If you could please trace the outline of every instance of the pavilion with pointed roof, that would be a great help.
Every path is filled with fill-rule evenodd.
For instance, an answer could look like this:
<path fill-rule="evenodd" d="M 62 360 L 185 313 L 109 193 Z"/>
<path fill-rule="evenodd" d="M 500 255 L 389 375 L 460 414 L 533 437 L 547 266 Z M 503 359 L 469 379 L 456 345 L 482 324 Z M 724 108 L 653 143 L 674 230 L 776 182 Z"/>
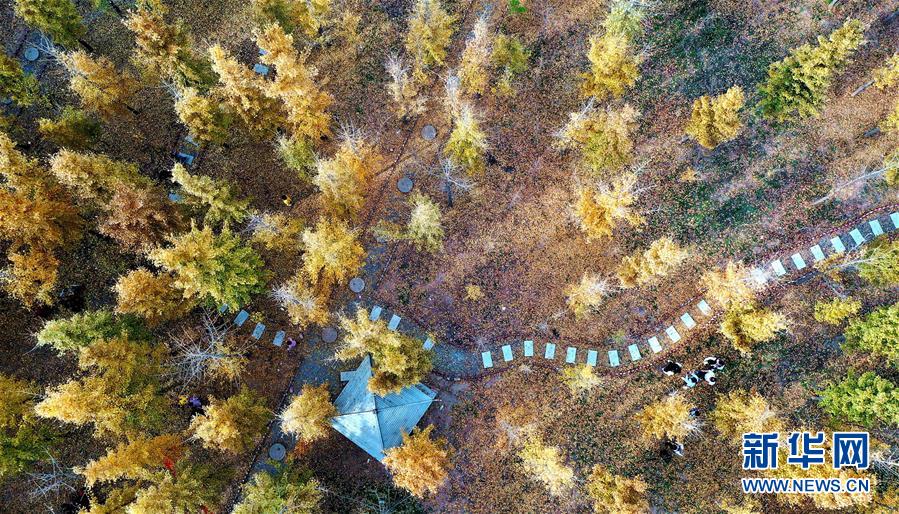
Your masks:
<path fill-rule="evenodd" d="M 403 433 L 409 433 L 423 416 L 436 396 L 436 392 L 420 383 L 405 388 L 398 392 L 382 396 L 376 395 L 369 391 L 368 382 L 372 376 L 371 357 L 366 355 L 356 371 L 341 372 L 341 380 L 347 383 L 334 402 L 338 415 L 331 419 L 331 425 L 354 443 L 380 462 L 384 459 L 386 450 L 401 445 Z"/>

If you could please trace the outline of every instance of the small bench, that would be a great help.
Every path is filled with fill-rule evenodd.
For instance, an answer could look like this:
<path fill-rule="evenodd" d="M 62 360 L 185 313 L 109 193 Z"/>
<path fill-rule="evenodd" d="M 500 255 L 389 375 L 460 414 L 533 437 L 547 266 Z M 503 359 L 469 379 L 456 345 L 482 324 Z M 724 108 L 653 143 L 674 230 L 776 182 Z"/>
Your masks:
<path fill-rule="evenodd" d="M 392 330 L 396 330 L 399 325 L 401 318 L 395 314 L 393 314 L 388 324 L 388 329 L 394 331 Z"/>
<path fill-rule="evenodd" d="M 552 343 L 547 343 L 545 349 L 544 358 L 547 359 L 554 359 L 554 357 L 556 345 Z"/>
<path fill-rule="evenodd" d="M 856 246 L 859 246 L 865 242 L 865 239 L 858 228 L 851 230 L 849 234 L 853 240 Z"/>
<path fill-rule="evenodd" d="M 194 155 L 188 154 L 179 151 L 176 155 L 176 160 L 188 167 L 192 166 L 193 161 L 195 157 Z"/>
<path fill-rule="evenodd" d="M 803 258 L 800 253 L 796 253 L 791 256 L 793 263 L 797 270 L 801 270 L 805 268 L 806 264 Z"/>
<path fill-rule="evenodd" d="M 588 350 L 587 355 L 587 363 L 589 366 L 593 366 L 595 367 L 597 365 L 598 353 L 596 350 Z"/>
<path fill-rule="evenodd" d="M 523 353 L 525 357 L 533 357 L 534 353 L 534 344 L 532 340 L 527 340 L 523 342 Z"/>
<path fill-rule="evenodd" d="M 494 367 L 493 366 L 493 364 L 491 352 L 487 351 L 481 353 L 483 366 L 485 369 Z"/>
<path fill-rule="evenodd" d="M 632 344 L 628 346 L 628 350 L 632 361 L 637 361 L 641 359 L 641 355 L 639 351 L 638 347 L 636 344 Z"/>
<path fill-rule="evenodd" d="M 890 214 L 890 220 L 893 225 L 894 229 L 899 229 L 899 212 L 895 212 Z"/>
<path fill-rule="evenodd" d="M 249 313 L 245 310 L 241 310 L 238 314 L 234 320 L 234 324 L 239 327 L 242 326 L 249 317 Z"/>
<path fill-rule="evenodd" d="M 371 311 L 370 316 L 370 321 L 375 321 L 379 319 L 382 311 L 382 308 L 379 306 L 374 306 Z"/>
<path fill-rule="evenodd" d="M 218 310 L 219 314 L 223 314 L 227 312 L 228 308 L 229 308 L 227 304 L 224 304 L 220 306 Z"/>
<path fill-rule="evenodd" d="M 435 342 L 430 338 L 427 338 L 424 343 L 423 345 L 423 349 L 426 350 L 430 350 L 435 346 Z"/>
<path fill-rule="evenodd" d="M 253 71 L 260 75 L 265 76 L 267 75 L 269 71 L 269 67 L 265 65 L 260 63 L 256 63 L 253 68 Z"/>
<path fill-rule="evenodd" d="M 662 347 L 660 343 L 659 342 L 658 337 L 654 336 L 650 338 L 649 338 L 647 342 L 650 347 L 654 353 L 659 353 L 662 351 Z"/>
<path fill-rule="evenodd" d="M 285 332 L 283 331 L 277 331 L 274 337 L 273 342 L 274 345 L 279 347 L 282 346 L 283 342 L 285 338 Z"/>
<path fill-rule="evenodd" d="M 513 355 L 512 350 L 510 345 L 505 345 L 501 348 L 504 361 L 508 362 L 512 360 L 513 360 Z"/>
<path fill-rule="evenodd" d="M 576 360 L 576 348 L 572 347 L 568 347 L 566 351 L 566 357 L 565 362 L 569 364 L 574 364 Z"/>
<path fill-rule="evenodd" d="M 688 312 L 683 314 L 682 314 L 680 318 L 682 322 L 687 329 L 691 329 L 695 327 L 696 323 L 690 314 Z"/>
<path fill-rule="evenodd" d="M 707 316 L 709 316 L 712 314 L 712 310 L 708 303 L 706 302 L 707 301 L 703 299 L 698 302 L 697 306 L 701 313 Z"/>
<path fill-rule="evenodd" d="M 871 229 L 873 236 L 877 237 L 884 234 L 884 232 L 879 220 L 875 219 L 868 222 Z"/>

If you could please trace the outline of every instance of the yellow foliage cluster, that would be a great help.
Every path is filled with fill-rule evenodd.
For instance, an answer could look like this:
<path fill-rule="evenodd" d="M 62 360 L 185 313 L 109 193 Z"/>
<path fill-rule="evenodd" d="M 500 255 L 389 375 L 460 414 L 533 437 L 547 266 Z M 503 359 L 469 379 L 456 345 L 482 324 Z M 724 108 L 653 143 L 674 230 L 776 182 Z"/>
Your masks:
<path fill-rule="evenodd" d="M 545 445 L 539 438 L 531 437 L 517 454 L 522 461 L 522 467 L 525 473 L 545 485 L 550 494 L 561 497 L 567 494 L 574 485 L 574 470 L 566 464 L 558 448 Z"/>
<path fill-rule="evenodd" d="M 332 158 L 318 161 L 313 182 L 322 194 L 322 200 L 327 211 L 334 216 L 342 218 L 351 218 L 356 216 L 364 206 L 365 195 L 374 174 L 383 164 L 383 158 L 374 146 L 358 134 L 346 134 L 341 142 L 340 146 Z"/>
<path fill-rule="evenodd" d="M 432 369 L 432 353 L 422 347 L 422 342 L 400 332 L 388 329 L 385 321 L 379 319 L 372 321 L 366 309 L 360 307 L 353 318 L 344 316 L 340 316 L 340 325 L 345 334 L 341 347 L 336 355 L 338 359 L 347 360 L 370 354 L 372 359 L 372 367 L 373 375 L 368 384 L 368 389 L 375 394 L 382 395 L 400 391 L 405 387 L 419 383 Z"/>
<path fill-rule="evenodd" d="M 53 156 L 50 161 L 50 171 L 60 183 L 70 188 L 79 199 L 88 200 L 108 200 L 118 185 L 128 185 L 145 187 L 151 184 L 150 180 L 140 175 L 137 166 L 133 164 L 114 160 L 100 154 L 75 152 L 63 149 Z"/>
<path fill-rule="evenodd" d="M 578 283 L 569 285 L 566 289 L 565 294 L 567 298 L 567 304 L 569 308 L 574 314 L 576 319 L 580 319 L 589 314 L 597 310 L 601 305 L 603 301 L 610 293 L 610 288 L 607 280 L 596 274 L 591 274 L 585 273 Z"/>
<path fill-rule="evenodd" d="M 207 449 L 217 449 L 236 454 L 244 452 L 260 434 L 271 417 L 271 411 L 261 404 L 261 400 L 246 387 L 242 387 L 239 393 L 223 401 L 211 399 L 203 414 L 195 415 L 191 422 L 190 428 Z"/>
<path fill-rule="evenodd" d="M 471 107 L 463 104 L 457 115 L 453 117 L 453 129 L 446 143 L 444 151 L 451 161 L 465 170 L 468 175 L 475 176 L 482 174 L 486 167 L 485 153 L 488 147 L 485 134 L 480 127 L 480 124 Z"/>
<path fill-rule="evenodd" d="M 407 240 L 413 243 L 419 251 L 424 251 L 435 253 L 442 249 L 444 233 L 441 221 L 441 213 L 438 205 L 425 195 L 415 192 L 410 197 L 411 210 L 410 219 L 405 229 L 393 223 L 381 221 L 372 229 L 376 236 L 388 240 Z"/>
<path fill-rule="evenodd" d="M 85 477 L 86 484 L 90 487 L 99 482 L 117 481 L 124 478 L 131 479 L 150 479 L 152 472 L 164 469 L 166 458 L 172 462 L 177 461 L 184 453 L 183 442 L 180 436 L 175 434 L 166 434 L 154 437 L 148 437 L 140 436 L 131 441 L 121 443 L 113 449 L 108 450 L 106 455 L 88 463 L 86 467 L 76 470 Z"/>
<path fill-rule="evenodd" d="M 219 90 L 207 95 L 203 95 L 193 88 L 184 88 L 179 94 L 175 102 L 175 111 L 181 121 L 188 129 L 192 137 L 199 141 L 214 143 L 221 143 L 227 138 L 232 116 L 223 99 L 218 97 Z"/>
<path fill-rule="evenodd" d="M 578 149 L 581 153 L 585 166 L 593 176 L 609 176 L 620 170 L 624 166 L 631 162 L 634 146 L 631 135 L 636 126 L 636 122 L 639 112 L 627 104 L 619 108 L 598 109 L 589 104 L 580 111 L 569 114 L 569 121 L 558 133 L 557 147 L 564 149 Z"/>
<path fill-rule="evenodd" d="M 678 394 L 672 394 L 663 399 L 648 405 L 635 415 L 636 420 L 642 428 L 644 438 L 648 440 L 668 439 L 681 441 L 698 430 L 698 424 L 690 411 L 695 407 Z"/>
<path fill-rule="evenodd" d="M 861 301 L 851 298 L 835 298 L 829 301 L 817 301 L 814 306 L 814 319 L 819 322 L 834 325 L 839 325 L 844 321 L 860 312 L 862 305 Z"/>
<path fill-rule="evenodd" d="M 291 321 L 301 329 L 313 324 L 321 325 L 327 322 L 330 316 L 327 306 L 327 294 L 330 290 L 326 287 L 319 290 L 309 282 L 309 280 L 303 272 L 299 272 L 275 290 L 272 295 L 286 311 Z"/>
<path fill-rule="evenodd" d="M 624 258 L 618 268 L 617 275 L 623 289 L 647 284 L 659 277 L 665 277 L 677 268 L 688 256 L 688 252 L 667 236 L 653 242 L 648 249 L 641 253 L 639 252 Z"/>
<path fill-rule="evenodd" d="M 132 314 L 142 317 L 151 325 L 157 325 L 162 322 L 179 318 L 189 311 L 193 304 L 185 299 L 182 291 L 177 285 L 174 277 L 165 273 L 155 274 L 144 268 L 138 268 L 124 275 L 120 276 L 114 287 L 117 297 L 116 312 L 124 314 Z"/>
<path fill-rule="evenodd" d="M 587 97 L 593 97 L 600 101 L 610 98 L 620 98 L 626 90 L 634 85 L 639 76 L 639 65 L 642 59 L 635 52 L 633 41 L 635 36 L 641 31 L 639 25 L 643 15 L 633 4 L 623 1 L 613 2 L 610 12 L 603 23 L 604 33 L 592 36 L 589 40 L 590 47 L 587 56 L 591 64 L 590 72 L 584 74 L 583 94 Z"/>
<path fill-rule="evenodd" d="M 410 76 L 409 68 L 403 63 L 402 59 L 396 56 L 391 56 L 386 63 L 385 67 L 392 80 L 388 85 L 388 90 L 394 102 L 396 115 L 402 120 L 406 120 L 425 111 L 427 97 L 422 93 L 420 84 Z"/>
<path fill-rule="evenodd" d="M 734 390 L 719 398 L 714 409 L 711 413 L 711 420 L 722 437 L 733 444 L 739 444 L 744 433 L 754 432 L 756 433 L 780 431 L 784 428 L 776 413 L 762 396 L 755 392 L 749 392 L 741 390 Z"/>
<path fill-rule="evenodd" d="M 750 353 L 752 348 L 755 344 L 772 340 L 779 332 L 787 329 L 787 320 L 783 315 L 769 310 L 756 308 L 751 304 L 732 305 L 727 312 L 720 326 L 721 333 L 731 341 L 734 347 L 742 353 Z"/>
<path fill-rule="evenodd" d="M 447 48 L 453 31 L 452 25 L 456 18 L 445 11 L 442 6 L 440 0 L 417 0 L 413 12 L 410 16 L 405 44 L 406 50 L 413 59 L 413 76 L 416 81 L 424 83 L 427 78 L 427 72 L 434 67 L 443 65 L 445 61 Z"/>
<path fill-rule="evenodd" d="M 637 200 L 632 190 L 636 183 L 636 176 L 632 174 L 625 174 L 616 178 L 610 186 L 604 185 L 599 189 L 584 186 L 578 193 L 578 199 L 573 206 L 574 214 L 579 224 L 580 229 L 586 234 L 588 241 L 611 236 L 618 220 L 626 221 L 631 227 L 639 227 L 645 222 L 644 218 L 632 209 Z"/>
<path fill-rule="evenodd" d="M 694 101 L 690 120 L 685 129 L 686 133 L 695 139 L 705 148 L 712 149 L 721 143 L 735 138 L 742 127 L 738 114 L 744 103 L 745 99 L 742 89 L 738 86 L 734 86 L 721 95 L 715 97 L 703 96 Z"/>
<path fill-rule="evenodd" d="M 416 429 L 410 434 L 403 434 L 403 442 L 400 446 L 387 450 L 385 458 L 383 462 L 392 475 L 394 483 L 399 487 L 406 489 L 412 494 L 421 498 L 437 492 L 439 488 L 446 480 L 451 466 L 450 459 L 452 451 L 445 438 L 431 438 L 430 434 L 434 428 L 433 424 L 422 430 Z"/>
<path fill-rule="evenodd" d="M 586 484 L 587 493 L 593 501 L 593 509 L 595 513 L 610 514 L 641 514 L 650 511 L 646 495 L 648 487 L 645 481 L 640 477 L 628 478 L 614 474 L 606 468 L 596 464 L 593 468 Z"/>
<path fill-rule="evenodd" d="M 277 73 L 275 79 L 269 86 L 268 94 L 282 101 L 286 114 L 285 119 L 288 129 L 295 138 L 305 138 L 314 141 L 330 134 L 331 117 L 327 110 L 333 102 L 332 96 L 316 85 L 317 69 L 305 62 L 305 58 L 295 50 L 293 37 L 285 33 L 279 25 L 271 25 L 256 34 L 258 46 L 267 51 L 261 58 L 262 62 L 275 66 Z M 304 6 L 306 2 L 294 2 Z"/>
<path fill-rule="evenodd" d="M 315 38 L 319 36 L 322 28 L 331 9 L 331 0 L 252 0 L 253 11 L 262 24 L 278 23 L 286 33 L 292 33 L 297 28 L 301 29 L 306 37 Z"/>
<path fill-rule="evenodd" d="M 481 300 L 485 296 L 480 286 L 474 284 L 470 284 L 465 286 L 465 296 L 467 300 L 474 302 Z"/>
<path fill-rule="evenodd" d="M 70 77 L 70 88 L 79 98 L 83 107 L 87 110 L 94 112 L 107 119 L 123 113 L 127 110 L 127 102 L 131 99 L 138 89 L 138 82 L 129 72 L 116 69 L 115 65 L 107 58 L 103 56 L 95 59 L 81 50 L 60 55 L 60 61 L 66 69 Z"/>
<path fill-rule="evenodd" d="M 873 74 L 875 86 L 880 89 L 888 88 L 899 84 L 899 53 L 895 53 L 887 59 L 883 66 L 874 70 Z"/>
<path fill-rule="evenodd" d="M 305 248 L 303 259 L 303 269 L 313 285 L 330 285 L 343 283 L 356 274 L 362 265 L 365 254 L 365 250 L 359 242 L 357 232 L 350 229 L 346 222 L 333 220 L 320 219 L 313 228 L 307 228 L 303 233 L 302 238 Z"/>
<path fill-rule="evenodd" d="M 754 298 L 755 293 L 750 284 L 750 278 L 748 270 L 744 265 L 730 261 L 723 270 L 708 271 L 703 275 L 702 280 L 710 298 L 726 308 L 734 304 L 746 303 Z"/>
<path fill-rule="evenodd" d="M 207 176 L 190 174 L 182 164 L 176 162 L 172 171 L 172 180 L 179 185 L 189 201 L 202 206 L 206 208 L 205 218 L 207 222 L 221 222 L 227 224 L 233 221 L 238 223 L 247 217 L 249 201 L 237 198 L 230 185 L 222 180 L 217 180 Z"/>
<path fill-rule="evenodd" d="M 302 233 L 305 227 L 303 220 L 284 213 L 277 212 L 251 215 L 250 227 L 252 231 L 251 240 L 255 243 L 263 245 L 267 250 L 289 250 L 300 245 Z"/>
<path fill-rule="evenodd" d="M 561 373 L 561 380 L 569 389 L 573 396 L 580 396 L 598 386 L 602 383 L 602 379 L 595 373 L 594 367 L 586 364 L 564 367 Z"/>
<path fill-rule="evenodd" d="M 209 49 L 213 69 L 219 76 L 221 84 L 218 90 L 232 111 L 236 113 L 250 131 L 260 135 L 271 135 L 274 129 L 283 122 L 282 109 L 279 100 L 268 95 L 268 83 L 248 68 L 244 66 L 220 46 L 216 45 Z"/>
<path fill-rule="evenodd" d="M 158 378 L 163 372 L 162 364 L 167 350 L 162 346 L 128 340 L 125 336 L 99 341 L 80 349 L 78 367 L 87 374 L 79 379 L 74 379 L 49 390 L 43 400 L 35 406 L 35 412 L 40 416 L 79 425 L 94 424 L 95 435 L 136 436 L 160 427 L 167 413 L 167 405 L 160 393 Z"/>
<path fill-rule="evenodd" d="M 461 88 L 469 94 L 484 94 L 487 90 L 489 74 L 487 69 L 491 56 L 491 47 L 489 38 L 487 17 L 483 15 L 476 20 L 471 35 L 467 40 L 462 54 L 458 72 Z"/>
<path fill-rule="evenodd" d="M 329 420 L 338 414 L 336 409 L 330 400 L 330 395 L 327 382 L 316 387 L 309 384 L 304 384 L 299 395 L 294 396 L 288 406 L 281 412 L 280 417 L 282 430 L 286 433 L 294 435 L 301 441 L 308 443 L 324 438 L 330 429 Z"/>

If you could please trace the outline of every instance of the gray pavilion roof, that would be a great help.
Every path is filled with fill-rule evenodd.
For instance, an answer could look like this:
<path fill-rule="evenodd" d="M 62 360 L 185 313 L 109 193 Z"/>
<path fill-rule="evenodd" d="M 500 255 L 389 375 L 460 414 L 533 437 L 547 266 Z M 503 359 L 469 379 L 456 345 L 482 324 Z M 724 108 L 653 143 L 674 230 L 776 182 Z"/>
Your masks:
<path fill-rule="evenodd" d="M 369 391 L 367 385 L 372 373 L 370 356 L 366 356 L 356 371 L 341 373 L 341 379 L 348 382 L 334 402 L 338 415 L 331 420 L 331 425 L 338 431 L 379 461 L 384 459 L 386 450 L 398 446 L 402 443 L 402 434 L 410 432 L 422 417 L 436 396 L 436 392 L 422 384 L 416 384 L 385 396 L 378 396 Z"/>

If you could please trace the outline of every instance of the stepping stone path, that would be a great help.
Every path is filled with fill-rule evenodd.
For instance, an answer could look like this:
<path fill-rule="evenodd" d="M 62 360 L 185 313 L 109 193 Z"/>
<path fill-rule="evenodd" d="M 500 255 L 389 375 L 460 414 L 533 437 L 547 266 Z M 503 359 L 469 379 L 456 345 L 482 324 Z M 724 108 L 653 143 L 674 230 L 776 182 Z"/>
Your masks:
<path fill-rule="evenodd" d="M 350 290 L 355 293 L 359 293 L 364 290 L 365 284 L 364 279 L 357 277 L 350 280 L 349 285 Z"/>
<path fill-rule="evenodd" d="M 776 258 L 769 262 L 770 271 L 766 273 L 762 268 L 751 269 L 750 276 L 761 286 L 809 268 L 809 262 L 817 263 L 826 259 L 828 255 L 847 252 L 844 236 L 852 240 L 850 249 L 855 249 L 876 237 L 899 230 L 899 212 L 893 212 L 887 216 L 879 216 L 858 224 L 845 233 L 820 240 L 806 250 L 798 251 L 789 255 L 787 259 Z M 654 355 L 663 352 L 662 335 L 671 344 L 677 343 L 683 339 L 681 331 L 689 331 L 694 329 L 702 322 L 710 320 L 715 313 L 706 299 L 699 299 L 690 310 L 683 312 L 677 319 L 677 323 L 666 327 L 662 334 L 653 335 L 646 340 L 646 344 Z M 643 358 L 639 344 L 631 343 L 626 349 L 631 362 L 637 362 Z M 608 364 L 612 369 L 622 365 L 618 349 L 608 350 Z M 488 369 L 494 366 L 492 351 L 482 351 L 481 356 L 482 369 Z M 578 348 L 569 345 L 566 349 L 565 364 L 576 364 Z M 514 345 L 508 343 L 500 348 L 505 362 L 513 361 L 514 355 Z M 526 340 L 521 343 L 524 357 L 534 357 L 534 340 Z M 547 342 L 543 356 L 547 360 L 554 360 L 555 356 L 556 344 Z M 587 349 L 587 365 L 597 366 L 598 350 Z M 789 269 L 783 262 L 789 262 Z"/>
<path fill-rule="evenodd" d="M 423 127 L 421 133 L 422 138 L 428 141 L 435 139 L 437 135 L 437 129 L 432 125 L 428 124 Z"/>

